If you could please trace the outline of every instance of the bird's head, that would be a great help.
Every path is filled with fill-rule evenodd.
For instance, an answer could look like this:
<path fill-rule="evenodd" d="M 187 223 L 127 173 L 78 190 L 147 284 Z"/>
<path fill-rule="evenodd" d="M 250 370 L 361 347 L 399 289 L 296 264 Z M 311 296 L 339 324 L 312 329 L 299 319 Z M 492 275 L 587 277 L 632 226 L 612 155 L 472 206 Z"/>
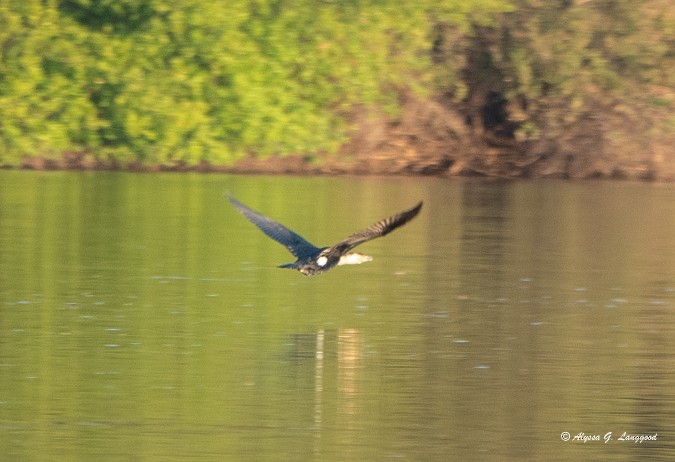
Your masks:
<path fill-rule="evenodd" d="M 371 256 L 358 253 L 350 253 L 341 256 L 338 265 L 348 265 L 359 264 L 373 260 L 373 257 Z"/>

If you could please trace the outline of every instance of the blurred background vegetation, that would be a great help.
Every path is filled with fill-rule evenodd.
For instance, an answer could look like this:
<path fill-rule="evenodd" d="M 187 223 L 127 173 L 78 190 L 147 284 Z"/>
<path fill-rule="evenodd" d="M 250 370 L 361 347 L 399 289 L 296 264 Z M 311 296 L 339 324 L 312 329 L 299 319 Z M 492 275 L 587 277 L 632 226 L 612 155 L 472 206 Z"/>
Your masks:
<path fill-rule="evenodd" d="M 167 164 L 230 164 L 245 156 L 338 153 L 352 139 L 362 118 L 379 117 L 394 127 L 405 113 L 405 100 L 434 101 L 457 114 L 472 136 L 497 136 L 521 146 L 538 146 L 537 157 L 547 151 L 541 141 L 555 139 L 599 107 L 640 120 L 650 111 L 658 115 L 645 131 L 650 136 L 674 134 L 675 42 L 675 11 L 671 2 L 654 0 L 329 0 L 237 0 L 222 2 L 195 0 L 4 0 L 0 6 L 0 165 L 12 166 L 34 156 L 58 159 L 71 152 L 122 163 Z M 605 135 L 621 140 L 621 130 L 615 127 Z M 464 136 L 458 128 L 452 136 Z"/>

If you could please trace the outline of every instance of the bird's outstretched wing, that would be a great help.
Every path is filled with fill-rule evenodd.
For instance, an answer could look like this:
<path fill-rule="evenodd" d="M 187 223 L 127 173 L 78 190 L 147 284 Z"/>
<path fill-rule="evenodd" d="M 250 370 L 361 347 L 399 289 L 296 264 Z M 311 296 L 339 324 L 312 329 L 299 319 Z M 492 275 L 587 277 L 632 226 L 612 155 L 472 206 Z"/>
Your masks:
<path fill-rule="evenodd" d="M 423 202 L 419 202 L 415 207 L 379 221 L 364 230 L 358 232 L 351 235 L 344 240 L 331 247 L 341 253 L 344 253 L 361 244 L 368 241 L 385 235 L 413 219 L 419 212 L 422 208 Z"/>
<path fill-rule="evenodd" d="M 229 200 L 236 209 L 268 236 L 285 246 L 296 258 L 301 258 L 313 255 L 321 250 L 294 232 L 277 222 L 248 207 L 231 196 L 227 196 Z"/>

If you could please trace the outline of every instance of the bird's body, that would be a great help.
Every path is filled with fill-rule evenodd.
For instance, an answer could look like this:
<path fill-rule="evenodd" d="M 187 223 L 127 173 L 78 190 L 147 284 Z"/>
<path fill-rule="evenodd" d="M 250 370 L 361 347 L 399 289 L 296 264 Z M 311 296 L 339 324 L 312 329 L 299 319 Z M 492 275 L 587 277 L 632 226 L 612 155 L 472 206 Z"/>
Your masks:
<path fill-rule="evenodd" d="M 419 212 L 422 206 L 422 202 L 418 203 L 415 207 L 384 219 L 359 232 L 353 234 L 333 246 L 320 248 L 313 245 L 297 234 L 279 223 L 251 209 L 234 198 L 229 196 L 230 203 L 241 213 L 268 236 L 285 246 L 297 259 L 295 262 L 282 265 L 278 267 L 298 270 L 306 275 L 313 275 L 320 274 L 340 265 L 357 264 L 372 260 L 372 257 L 357 253 L 348 253 L 356 246 L 375 238 L 383 236 L 413 219 Z"/>

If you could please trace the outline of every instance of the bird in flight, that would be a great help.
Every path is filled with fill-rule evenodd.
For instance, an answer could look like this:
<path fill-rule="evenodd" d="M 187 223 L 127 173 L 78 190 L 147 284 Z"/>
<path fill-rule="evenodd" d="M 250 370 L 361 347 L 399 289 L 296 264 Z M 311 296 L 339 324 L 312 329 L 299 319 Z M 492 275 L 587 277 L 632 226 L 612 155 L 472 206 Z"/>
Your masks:
<path fill-rule="evenodd" d="M 336 266 L 351 264 L 358 264 L 373 260 L 371 256 L 355 253 L 348 253 L 351 249 L 370 240 L 383 236 L 413 219 L 421 209 L 424 202 L 420 201 L 415 207 L 379 221 L 367 228 L 352 235 L 332 246 L 319 248 L 315 246 L 283 225 L 246 206 L 230 195 L 229 200 L 236 209 L 268 236 L 285 246 L 297 259 L 295 262 L 282 265 L 278 268 L 295 269 L 308 276 L 324 273 Z"/>

